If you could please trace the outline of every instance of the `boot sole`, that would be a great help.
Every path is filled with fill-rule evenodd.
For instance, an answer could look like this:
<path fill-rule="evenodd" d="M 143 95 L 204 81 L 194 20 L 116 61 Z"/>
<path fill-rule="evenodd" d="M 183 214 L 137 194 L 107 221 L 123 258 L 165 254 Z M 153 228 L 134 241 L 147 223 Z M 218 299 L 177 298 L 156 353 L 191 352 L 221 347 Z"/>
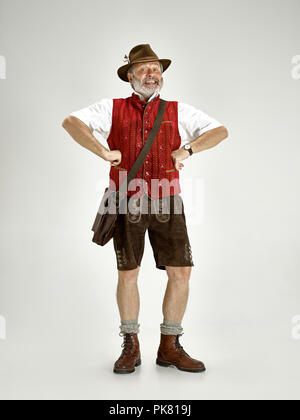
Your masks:
<path fill-rule="evenodd" d="M 130 370 L 120 369 L 114 369 L 113 372 L 119 374 L 129 374 L 135 372 L 135 368 L 134 368 Z M 140 360 L 136 362 L 135 367 L 137 367 L 141 365 L 141 360 Z"/>
<path fill-rule="evenodd" d="M 177 368 L 179 370 L 189 372 L 202 372 L 206 371 L 206 369 L 205 367 L 201 369 L 188 369 L 180 367 L 174 364 L 168 362 L 164 362 L 157 359 L 156 360 L 156 364 L 163 367 L 168 367 L 173 366 Z"/>

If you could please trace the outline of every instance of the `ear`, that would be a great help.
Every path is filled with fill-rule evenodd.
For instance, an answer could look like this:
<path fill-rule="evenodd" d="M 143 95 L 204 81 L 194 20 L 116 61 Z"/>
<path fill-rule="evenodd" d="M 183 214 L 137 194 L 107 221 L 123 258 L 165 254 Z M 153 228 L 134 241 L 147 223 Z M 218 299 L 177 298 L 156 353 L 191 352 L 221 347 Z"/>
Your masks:
<path fill-rule="evenodd" d="M 127 73 L 127 76 L 130 83 L 131 83 L 133 79 L 131 74 L 129 73 Z"/>

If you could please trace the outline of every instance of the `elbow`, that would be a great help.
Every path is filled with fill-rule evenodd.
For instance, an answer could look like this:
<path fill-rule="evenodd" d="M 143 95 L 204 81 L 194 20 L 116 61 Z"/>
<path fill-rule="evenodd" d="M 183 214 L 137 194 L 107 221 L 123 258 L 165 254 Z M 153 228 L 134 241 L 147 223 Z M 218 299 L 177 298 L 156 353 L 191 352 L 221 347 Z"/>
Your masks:
<path fill-rule="evenodd" d="M 65 130 L 68 123 L 68 118 L 69 117 L 65 118 L 61 124 L 61 125 Z"/>
<path fill-rule="evenodd" d="M 69 117 L 68 117 L 64 119 L 61 125 L 62 125 L 63 128 L 66 128 L 67 125 L 69 120 Z"/>
<path fill-rule="evenodd" d="M 73 117 L 69 116 L 67 117 L 63 120 L 62 124 L 61 124 L 64 129 L 67 130 L 68 126 L 69 128 L 71 124 L 71 120 L 72 118 Z"/>
<path fill-rule="evenodd" d="M 227 128 L 223 126 L 221 128 L 220 126 L 222 138 L 221 140 L 223 140 L 227 138 L 229 134 Z"/>

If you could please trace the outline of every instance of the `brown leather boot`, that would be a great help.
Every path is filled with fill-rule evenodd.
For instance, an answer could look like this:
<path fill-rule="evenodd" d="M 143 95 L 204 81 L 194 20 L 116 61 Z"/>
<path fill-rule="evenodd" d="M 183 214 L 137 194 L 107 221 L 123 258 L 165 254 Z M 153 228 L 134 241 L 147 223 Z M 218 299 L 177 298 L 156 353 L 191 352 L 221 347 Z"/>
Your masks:
<path fill-rule="evenodd" d="M 114 372 L 124 374 L 131 373 L 135 371 L 135 367 L 141 365 L 141 357 L 140 352 L 139 341 L 136 333 L 125 333 L 124 336 L 124 341 L 122 345 L 123 349 L 121 355 L 114 365 Z"/>
<path fill-rule="evenodd" d="M 204 372 L 206 369 L 204 365 L 201 361 L 191 358 L 184 350 L 179 341 L 179 335 L 167 335 L 161 334 L 161 340 L 157 355 L 156 363 L 161 366 L 167 367 L 172 365 L 176 367 L 177 369 L 190 372 Z"/>

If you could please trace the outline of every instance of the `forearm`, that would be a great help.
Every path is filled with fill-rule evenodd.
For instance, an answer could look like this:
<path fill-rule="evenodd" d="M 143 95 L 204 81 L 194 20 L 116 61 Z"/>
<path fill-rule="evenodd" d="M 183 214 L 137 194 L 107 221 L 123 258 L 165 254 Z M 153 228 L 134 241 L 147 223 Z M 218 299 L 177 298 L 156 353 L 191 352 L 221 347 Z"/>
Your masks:
<path fill-rule="evenodd" d="M 189 143 L 192 147 L 193 153 L 197 153 L 213 147 L 215 146 L 223 140 L 228 136 L 228 132 L 226 128 L 223 126 L 216 128 L 208 131 Z"/>
<path fill-rule="evenodd" d="M 93 135 L 87 125 L 77 118 L 73 116 L 69 116 L 64 120 L 62 124 L 63 128 L 67 131 L 74 140 L 83 147 L 89 150 L 98 156 L 106 160 L 106 154 L 108 151 Z"/>

